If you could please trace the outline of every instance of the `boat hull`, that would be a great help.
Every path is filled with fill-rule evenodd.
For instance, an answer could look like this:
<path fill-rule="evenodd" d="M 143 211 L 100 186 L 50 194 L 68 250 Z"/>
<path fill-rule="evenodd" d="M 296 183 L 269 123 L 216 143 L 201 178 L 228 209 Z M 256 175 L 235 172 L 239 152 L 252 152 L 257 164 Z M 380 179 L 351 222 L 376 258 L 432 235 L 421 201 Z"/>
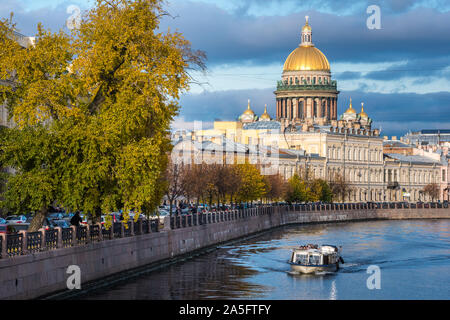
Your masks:
<path fill-rule="evenodd" d="M 292 271 L 300 273 L 307 274 L 319 272 L 334 272 L 338 270 L 339 268 L 339 263 L 327 265 L 313 266 L 311 266 L 296 264 L 291 263 L 291 267 Z"/>

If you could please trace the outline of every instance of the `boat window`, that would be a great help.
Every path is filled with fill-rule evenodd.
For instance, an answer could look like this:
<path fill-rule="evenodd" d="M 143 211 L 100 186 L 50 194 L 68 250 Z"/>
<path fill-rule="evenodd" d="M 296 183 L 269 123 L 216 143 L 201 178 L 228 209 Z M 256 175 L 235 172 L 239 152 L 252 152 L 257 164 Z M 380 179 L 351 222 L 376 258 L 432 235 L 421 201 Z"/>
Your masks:
<path fill-rule="evenodd" d="M 308 260 L 307 255 L 297 255 L 297 263 L 302 264 L 308 264 Z"/>
<path fill-rule="evenodd" d="M 316 265 L 320 264 L 320 256 L 312 255 L 311 255 L 309 260 L 309 264 Z"/>

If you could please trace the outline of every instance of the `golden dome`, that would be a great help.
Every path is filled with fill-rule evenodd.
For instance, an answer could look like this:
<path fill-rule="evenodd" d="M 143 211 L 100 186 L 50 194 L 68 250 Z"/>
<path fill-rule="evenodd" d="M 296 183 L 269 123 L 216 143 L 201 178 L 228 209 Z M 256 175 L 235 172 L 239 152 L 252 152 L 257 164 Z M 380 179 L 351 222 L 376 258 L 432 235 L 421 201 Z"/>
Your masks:
<path fill-rule="evenodd" d="M 248 106 L 247 110 L 244 111 L 243 115 L 255 115 L 255 113 L 251 110 L 250 105 L 250 100 L 248 100 Z"/>
<path fill-rule="evenodd" d="M 352 100 L 350 97 L 350 104 L 349 108 L 345 111 L 345 114 L 356 114 L 356 112 L 352 107 Z"/>
<path fill-rule="evenodd" d="M 267 105 L 265 105 L 265 109 L 263 114 L 260 116 L 260 120 L 271 120 L 270 116 L 267 112 Z"/>
<path fill-rule="evenodd" d="M 359 114 L 360 117 L 363 118 L 368 118 L 368 114 L 364 112 L 364 106 L 363 108 L 364 103 L 362 103 L 361 106 L 361 112 Z"/>
<path fill-rule="evenodd" d="M 326 57 L 320 50 L 315 47 L 311 45 L 312 46 L 300 46 L 291 52 L 284 64 L 283 71 L 301 71 L 305 70 L 309 71 L 330 71 L 330 66 L 328 61 Z"/>

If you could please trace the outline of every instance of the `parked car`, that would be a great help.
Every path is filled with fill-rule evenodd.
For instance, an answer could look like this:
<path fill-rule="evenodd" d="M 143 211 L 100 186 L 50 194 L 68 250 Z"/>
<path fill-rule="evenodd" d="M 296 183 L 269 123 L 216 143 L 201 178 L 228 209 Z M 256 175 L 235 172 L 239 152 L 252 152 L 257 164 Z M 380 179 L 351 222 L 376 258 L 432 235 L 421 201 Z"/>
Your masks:
<path fill-rule="evenodd" d="M 26 223 L 27 219 L 24 215 L 20 215 L 18 216 L 9 216 L 6 218 L 7 224 L 13 224 L 22 223 Z"/>
<path fill-rule="evenodd" d="M 164 222 L 164 220 L 166 216 L 169 216 L 169 211 L 164 209 L 159 209 L 151 216 L 149 216 L 149 219 L 159 219 L 159 221 L 162 225 Z"/>
<path fill-rule="evenodd" d="M 62 219 L 58 219 L 56 220 L 50 220 L 51 224 L 52 222 L 53 227 L 69 228 L 70 226 L 70 222 L 69 224 L 66 220 Z"/>
<path fill-rule="evenodd" d="M 7 224 L 6 220 L 4 218 L 0 217 L 0 224 Z"/>
<path fill-rule="evenodd" d="M 146 216 L 145 215 L 141 213 L 140 215 L 139 213 L 139 219 L 146 219 Z M 135 214 L 134 213 L 130 213 L 130 219 L 134 219 L 135 218 Z"/>
<path fill-rule="evenodd" d="M 8 223 L 7 225 L 7 229 L 13 229 L 14 231 L 14 233 L 20 231 L 24 231 L 28 230 L 29 226 L 29 223 Z"/>
<path fill-rule="evenodd" d="M 0 223 L 0 234 L 3 234 L 1 233 L 6 234 L 7 232 L 7 224 L 2 223 L 1 225 Z"/>
<path fill-rule="evenodd" d="M 51 213 L 46 217 L 52 220 L 61 219 L 65 218 L 64 217 L 63 213 L 62 213 L 56 212 L 58 213 Z"/>

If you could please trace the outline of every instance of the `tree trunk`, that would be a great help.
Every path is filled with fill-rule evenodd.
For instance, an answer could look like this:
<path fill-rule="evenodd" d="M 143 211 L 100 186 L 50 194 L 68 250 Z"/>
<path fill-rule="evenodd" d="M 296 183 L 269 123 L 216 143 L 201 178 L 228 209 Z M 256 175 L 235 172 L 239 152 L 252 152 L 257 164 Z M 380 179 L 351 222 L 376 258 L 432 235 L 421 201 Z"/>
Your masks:
<path fill-rule="evenodd" d="M 95 210 L 95 212 L 93 216 L 92 217 L 92 224 L 100 223 L 101 221 L 101 216 L 102 212 L 101 211 L 101 207 L 97 207 Z"/>
<path fill-rule="evenodd" d="M 42 228 L 44 220 L 47 214 L 49 208 L 45 207 L 36 213 L 31 222 L 27 231 L 30 232 L 35 232 Z"/>
<path fill-rule="evenodd" d="M 172 213 L 173 201 L 169 200 L 169 215 L 172 216 Z"/>

